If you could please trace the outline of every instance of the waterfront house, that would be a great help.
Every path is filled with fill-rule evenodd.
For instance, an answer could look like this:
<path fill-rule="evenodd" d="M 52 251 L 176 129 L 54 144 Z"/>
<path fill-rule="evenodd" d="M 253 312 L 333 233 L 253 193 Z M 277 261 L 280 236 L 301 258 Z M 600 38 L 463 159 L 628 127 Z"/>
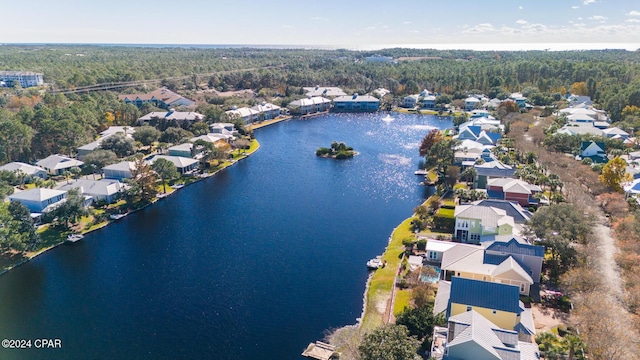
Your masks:
<path fill-rule="evenodd" d="M 443 356 L 443 360 L 535 360 L 540 359 L 538 345 L 529 341 L 521 341 L 518 332 L 501 328 L 474 309 L 448 318 L 448 327 L 446 343 Z"/>
<path fill-rule="evenodd" d="M 477 141 L 478 137 L 479 137 L 481 132 L 482 132 L 482 128 L 479 126 L 477 126 L 473 125 L 475 126 L 470 126 L 460 127 L 457 137 L 458 140 L 470 140 Z"/>
<path fill-rule="evenodd" d="M 238 132 L 234 124 L 230 123 L 215 123 L 210 125 L 210 133 L 218 134 L 222 134 L 226 136 L 229 136 L 229 138 L 233 138 L 234 136 L 238 136 Z"/>
<path fill-rule="evenodd" d="M 428 239 L 427 241 L 425 250 L 428 261 L 440 264 L 441 263 L 444 252 L 453 247 L 456 246 L 456 243 L 448 241 L 444 241 L 432 239 Z"/>
<path fill-rule="evenodd" d="M 428 95 L 423 98 L 422 104 L 422 108 L 431 110 L 435 109 L 436 105 L 436 96 L 432 95 Z"/>
<path fill-rule="evenodd" d="M 443 253 L 441 265 L 441 279 L 448 281 L 455 277 L 479 280 L 511 285 L 518 288 L 519 293 L 523 295 L 529 295 L 530 291 L 530 287 L 534 282 L 530 273 L 531 269 L 526 268 L 510 255 L 502 256 L 487 253 L 483 247 L 476 246 L 465 244 L 455 244 L 457 245 L 447 250 Z"/>
<path fill-rule="evenodd" d="M 313 97 L 296 100 L 289 103 L 288 107 L 292 114 L 299 115 L 307 115 L 330 110 L 331 100 L 325 98 L 323 97 L 317 96 Z"/>
<path fill-rule="evenodd" d="M 188 107 L 194 106 L 196 102 L 195 101 L 184 97 L 164 87 L 147 94 L 128 94 L 118 95 L 118 99 L 125 102 L 125 103 L 134 105 L 141 108 L 143 104 L 148 103 L 156 107 L 166 109 L 174 108 L 179 106 Z"/>
<path fill-rule="evenodd" d="M 58 154 L 54 154 L 36 162 L 36 165 L 40 167 L 45 169 L 49 174 L 55 176 L 60 175 L 74 167 L 79 167 L 83 165 L 83 162 L 63 155 Z"/>
<path fill-rule="evenodd" d="M 51 211 L 62 204 L 66 199 L 66 191 L 43 188 L 33 188 L 28 190 L 17 192 L 8 197 L 10 201 L 18 201 L 27 207 L 33 213 L 43 213 Z"/>
<path fill-rule="evenodd" d="M 73 189 L 78 189 L 81 195 L 90 196 L 92 202 L 99 201 L 103 201 L 110 204 L 117 201 L 122 191 L 124 190 L 123 185 L 120 181 L 111 179 L 94 180 L 86 179 L 78 179 L 59 187 L 58 190 L 67 191 Z"/>
<path fill-rule="evenodd" d="M 498 208 L 470 204 L 466 205 L 457 205 L 454 212 L 455 221 L 454 234 L 456 239 L 464 243 L 479 243 L 482 236 L 491 235 L 512 235 L 515 224 L 513 217 L 507 215 L 505 210 Z"/>
<path fill-rule="evenodd" d="M 514 235 L 503 235 L 501 236 L 486 236 L 481 238 L 481 245 L 485 250 L 485 262 L 489 262 L 495 264 L 503 263 L 509 256 L 516 260 L 521 266 L 531 277 L 534 283 L 540 282 L 540 277 L 545 251 L 545 247 L 531 244 L 522 237 Z"/>
<path fill-rule="evenodd" d="M 410 108 L 412 109 L 416 107 L 419 99 L 419 95 L 415 94 L 411 95 L 409 95 L 404 97 L 402 101 L 402 107 L 406 108 Z"/>
<path fill-rule="evenodd" d="M 229 118 L 242 120 L 245 124 L 249 124 L 258 121 L 260 112 L 252 108 L 244 107 L 238 108 L 234 106 L 232 109 L 225 112 Z"/>
<path fill-rule="evenodd" d="M 19 83 L 22 88 L 25 88 L 37 86 L 41 86 L 44 84 L 43 77 L 43 73 L 38 73 L 26 71 L 0 71 L 0 83 L 4 83 L 4 86 L 15 86 L 15 83 Z"/>
<path fill-rule="evenodd" d="M 536 334 L 530 309 L 526 309 L 524 305 L 519 299 L 519 290 L 517 286 L 493 282 L 456 277 L 451 279 L 446 317 L 448 318 L 474 310 L 500 328 L 518 332 L 520 340 L 531 341 L 531 335 Z"/>
<path fill-rule="evenodd" d="M 480 206 L 491 207 L 501 209 L 505 211 L 507 215 L 513 217 L 516 224 L 524 224 L 530 219 L 532 215 L 530 211 L 524 208 L 518 203 L 513 201 L 494 199 L 484 199 L 472 202 L 471 204 Z"/>
<path fill-rule="evenodd" d="M 530 184 L 524 181 L 518 179 L 498 178 L 487 180 L 487 194 L 489 199 L 498 199 L 517 202 L 522 206 L 526 207 L 539 204 L 539 200 L 535 198 L 535 195 L 542 192 L 542 190 L 538 185 Z"/>
<path fill-rule="evenodd" d="M 156 155 L 149 161 L 151 165 L 158 159 L 162 158 L 172 162 L 175 166 L 178 172 L 183 175 L 193 170 L 197 167 L 199 161 L 191 158 L 176 156 Z"/>
<path fill-rule="evenodd" d="M 314 87 L 303 87 L 306 97 L 328 97 L 332 98 L 340 96 L 345 96 L 347 95 L 341 88 L 337 87 L 322 87 L 318 85 Z"/>
<path fill-rule="evenodd" d="M 176 156 L 189 158 L 193 158 L 193 149 L 194 145 L 191 143 L 186 143 L 182 144 L 176 145 L 168 148 L 168 152 L 169 156 Z"/>
<path fill-rule="evenodd" d="M 587 141 L 582 141 L 580 149 L 580 156 L 583 160 L 585 158 L 589 158 L 595 163 L 607 163 L 609 159 L 606 154 L 606 147 L 603 142 Z"/>
<path fill-rule="evenodd" d="M 476 176 L 474 180 L 474 188 L 479 189 L 486 189 L 488 181 L 492 179 L 501 178 L 514 178 L 515 176 L 516 169 L 509 165 L 504 164 L 499 161 L 495 160 L 479 164 L 474 165 L 476 172 Z"/>
<path fill-rule="evenodd" d="M 265 102 L 261 102 L 261 103 L 252 107 L 251 109 L 258 112 L 258 121 L 270 120 L 276 118 L 280 115 L 281 111 L 281 107 L 270 103 Z"/>
<path fill-rule="evenodd" d="M 334 111 L 339 112 L 374 112 L 378 110 L 379 106 L 380 100 L 370 95 L 359 95 L 356 93 L 351 96 L 339 96 L 333 99 Z"/>
<path fill-rule="evenodd" d="M 479 107 L 482 101 L 475 97 L 469 97 L 465 99 L 465 105 L 464 110 L 467 111 L 471 111 Z"/>
<path fill-rule="evenodd" d="M 378 97 L 378 98 L 382 98 L 391 92 L 387 89 L 383 88 L 379 88 L 372 91 L 371 94 Z"/>
<path fill-rule="evenodd" d="M 0 170 L 8 171 L 13 172 L 17 172 L 19 171 L 25 175 L 29 178 L 36 178 L 47 179 L 47 171 L 40 167 L 20 162 L 12 162 L 4 165 L 0 166 Z"/>
<path fill-rule="evenodd" d="M 104 178 L 109 179 L 114 179 L 122 181 L 122 180 L 132 178 L 132 173 L 136 168 L 134 162 L 127 161 L 123 161 L 118 163 L 106 166 L 102 168 L 104 176 Z"/>
<path fill-rule="evenodd" d="M 216 133 L 208 133 L 210 134 L 203 135 L 196 137 L 190 139 L 190 141 L 194 143 L 200 140 L 211 143 L 213 143 L 216 149 L 226 151 L 231 149 L 231 142 L 236 138 L 233 136 L 224 134 Z"/>
<path fill-rule="evenodd" d="M 143 125 L 150 125 L 155 126 L 155 124 L 163 122 L 174 122 L 180 125 L 187 123 L 192 124 L 195 122 L 204 120 L 205 116 L 199 113 L 195 112 L 181 112 L 171 109 L 167 112 L 153 112 L 149 113 L 138 119 L 138 124 Z"/>

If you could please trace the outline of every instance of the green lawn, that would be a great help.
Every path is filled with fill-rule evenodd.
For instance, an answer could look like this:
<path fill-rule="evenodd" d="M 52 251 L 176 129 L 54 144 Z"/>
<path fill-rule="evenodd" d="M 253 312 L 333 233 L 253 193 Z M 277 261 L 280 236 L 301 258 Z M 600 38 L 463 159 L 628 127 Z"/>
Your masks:
<path fill-rule="evenodd" d="M 403 290 L 397 289 L 396 293 L 394 305 L 394 309 L 393 313 L 397 316 L 399 314 L 403 311 L 405 307 L 410 307 L 410 303 L 412 296 L 412 289 L 401 289 Z"/>
<path fill-rule="evenodd" d="M 436 215 L 443 217 L 452 218 L 454 218 L 455 209 L 442 208 L 442 207 L 437 210 Z"/>
<path fill-rule="evenodd" d="M 464 183 L 456 183 L 453 187 L 454 190 L 461 189 L 467 189 L 467 185 Z"/>
<path fill-rule="evenodd" d="M 366 310 L 362 322 L 362 329 L 366 332 L 383 325 L 383 320 L 387 302 L 391 295 L 391 291 L 395 277 L 396 272 L 400 263 L 401 255 L 405 250 L 402 244 L 402 239 L 413 236 L 410 228 L 411 218 L 408 218 L 400 224 L 392 234 L 392 239 L 381 259 L 388 261 L 386 267 L 376 270 L 369 283 L 369 288 L 366 295 Z"/>
<path fill-rule="evenodd" d="M 434 169 L 430 169 L 427 174 L 427 177 L 430 182 L 436 182 L 438 179 L 438 175 L 436 170 Z"/>

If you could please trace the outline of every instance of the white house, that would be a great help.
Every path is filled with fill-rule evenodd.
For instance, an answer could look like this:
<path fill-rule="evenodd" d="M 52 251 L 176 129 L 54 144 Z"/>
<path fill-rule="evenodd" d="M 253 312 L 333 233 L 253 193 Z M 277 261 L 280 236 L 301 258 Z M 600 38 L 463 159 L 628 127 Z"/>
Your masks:
<path fill-rule="evenodd" d="M 343 96 L 347 95 L 341 88 L 337 87 L 322 87 L 318 85 L 314 87 L 303 87 L 306 97 L 318 97 L 320 96 L 331 97 Z"/>
<path fill-rule="evenodd" d="M 419 95 L 415 94 L 413 95 L 409 95 L 404 97 L 402 103 L 402 107 L 407 108 L 415 108 L 417 105 L 419 99 Z"/>
<path fill-rule="evenodd" d="M 93 201 L 104 201 L 108 203 L 112 203 L 116 201 L 123 190 L 123 185 L 120 181 L 116 180 L 103 179 L 101 180 L 79 179 L 63 185 L 58 188 L 58 190 L 67 191 L 73 189 L 79 189 L 80 194 L 91 197 Z"/>
<path fill-rule="evenodd" d="M 54 154 L 56 155 L 51 155 L 44 159 L 38 161 L 36 164 L 38 166 L 45 169 L 51 175 L 61 175 L 66 171 L 74 167 L 79 167 L 83 165 L 83 162 L 60 154 Z"/>
<path fill-rule="evenodd" d="M 478 98 L 474 97 L 469 97 L 465 99 L 465 111 L 471 111 L 475 109 L 479 106 L 481 102 Z"/>
<path fill-rule="evenodd" d="M 64 200 L 66 200 L 66 191 L 43 188 L 33 188 L 28 190 L 17 192 L 9 196 L 9 201 L 18 201 L 27 207 L 33 213 L 41 213 L 50 211 L 61 205 Z"/>
<path fill-rule="evenodd" d="M 43 74 L 39 73 L 23 71 L 0 71 L 0 82 L 7 84 L 4 86 L 13 86 L 14 82 L 18 82 L 22 88 L 24 88 L 36 86 L 40 86 L 44 84 L 43 78 Z"/>
<path fill-rule="evenodd" d="M 265 102 L 261 102 L 261 103 L 250 108 L 258 112 L 258 121 L 268 120 L 276 118 L 280 115 L 281 111 L 281 107 L 270 103 Z"/>
<path fill-rule="evenodd" d="M 370 95 L 359 95 L 356 93 L 351 96 L 341 96 L 334 98 L 333 102 L 334 104 L 334 111 L 341 112 L 374 112 L 378 110 L 380 101 L 376 98 Z"/>
<path fill-rule="evenodd" d="M 15 172 L 20 171 L 28 177 L 33 178 L 37 177 L 42 179 L 46 179 L 47 175 L 47 171 L 42 168 L 28 164 L 20 162 L 12 162 L 1 166 L 0 165 L 0 170 Z"/>
<path fill-rule="evenodd" d="M 260 112 L 252 108 L 244 107 L 238 108 L 234 106 L 232 109 L 225 112 L 229 118 L 236 119 L 241 119 L 246 125 L 253 122 L 258 121 Z"/>
<path fill-rule="evenodd" d="M 331 100 L 318 96 L 313 97 L 292 101 L 288 106 L 292 114 L 300 115 L 304 115 L 327 111 L 330 109 L 331 104 Z"/>
<path fill-rule="evenodd" d="M 141 125 L 147 125 L 154 121 L 175 121 L 178 123 L 192 123 L 204 120 L 205 116 L 199 113 L 195 112 L 179 112 L 171 109 L 167 112 L 153 112 L 149 113 L 138 119 L 138 123 Z"/>
<path fill-rule="evenodd" d="M 191 171 L 196 168 L 199 161 L 195 159 L 177 156 L 156 155 L 150 160 L 150 164 L 152 164 L 159 159 L 165 159 L 172 162 L 176 167 L 177 171 L 182 174 L 189 173 L 187 172 Z"/>

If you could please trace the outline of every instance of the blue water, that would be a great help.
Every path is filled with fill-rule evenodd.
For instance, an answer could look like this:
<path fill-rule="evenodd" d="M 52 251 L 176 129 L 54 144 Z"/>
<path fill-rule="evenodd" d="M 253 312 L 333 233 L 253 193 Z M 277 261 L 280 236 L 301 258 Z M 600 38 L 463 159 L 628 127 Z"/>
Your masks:
<path fill-rule="evenodd" d="M 433 127 L 451 127 L 451 121 L 428 116 L 394 114 L 396 120 L 388 124 L 380 120 L 384 114 L 352 115 L 344 114 L 284 122 L 255 131 L 261 147 L 257 153 L 209 179 L 187 187 L 160 202 L 92 234 L 74 245 L 63 245 L 0 277 L 0 338 L 20 339 L 61 338 L 63 349 L 0 350 L 1 359 L 113 359 L 136 358 L 171 359 L 297 359 L 308 342 L 322 339 L 324 329 L 352 324 L 362 311 L 362 297 L 367 277 L 366 261 L 383 252 L 391 232 L 429 194 L 413 173 L 418 163 L 418 141 Z M 316 148 L 329 145 L 333 140 L 344 141 L 361 153 L 352 159 L 340 161 L 315 157 Z"/>
<path fill-rule="evenodd" d="M 424 265 L 423 268 L 423 273 L 420 274 L 420 280 L 423 282 L 434 283 L 438 282 L 439 278 L 440 278 L 441 270 L 439 267 L 430 265 Z M 433 276 L 429 276 L 424 273 L 424 268 L 429 268 L 434 270 L 435 271 L 435 275 Z"/>

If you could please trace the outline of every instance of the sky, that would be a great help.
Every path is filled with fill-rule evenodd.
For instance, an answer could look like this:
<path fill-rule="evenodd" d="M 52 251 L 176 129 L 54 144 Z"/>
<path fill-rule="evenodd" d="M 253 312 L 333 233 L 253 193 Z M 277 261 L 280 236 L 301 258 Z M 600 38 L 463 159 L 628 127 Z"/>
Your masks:
<path fill-rule="evenodd" d="M 2 20 L 0 24 L 0 43 L 86 43 L 165 44 L 303 45 L 360 49 L 375 49 L 389 47 L 416 47 L 513 50 L 544 49 L 560 50 L 572 48 L 622 48 L 633 50 L 640 48 L 640 0 L 527 0 L 387 1 L 324 0 L 320 1 L 290 0 L 267 1 L 247 0 L 183 0 L 136 0 L 37 0 L 23 1 L 1 0 Z"/>

